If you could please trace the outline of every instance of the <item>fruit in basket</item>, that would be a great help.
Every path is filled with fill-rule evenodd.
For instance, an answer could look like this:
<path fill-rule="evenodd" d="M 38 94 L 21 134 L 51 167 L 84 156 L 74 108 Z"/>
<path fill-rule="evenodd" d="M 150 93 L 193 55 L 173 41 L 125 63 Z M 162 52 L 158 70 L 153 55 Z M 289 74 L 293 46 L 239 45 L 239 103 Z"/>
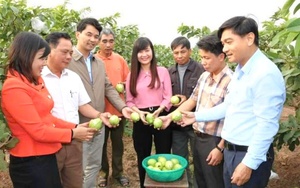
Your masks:
<path fill-rule="evenodd" d="M 162 163 L 158 161 L 158 162 L 155 163 L 155 167 L 159 169 L 160 171 L 163 167 L 163 164 Z"/>
<path fill-rule="evenodd" d="M 172 170 L 174 165 L 172 161 L 171 160 L 168 160 L 165 162 L 165 166 L 164 167 L 168 170 Z"/>
<path fill-rule="evenodd" d="M 172 158 L 171 160 L 173 164 L 173 165 L 178 164 L 179 164 L 179 160 L 175 158 Z"/>
<path fill-rule="evenodd" d="M 187 160 L 183 157 L 178 155 L 172 154 L 157 154 L 149 156 L 142 161 L 142 165 L 150 179 L 151 179 L 158 182 L 172 182 L 178 180 L 183 174 L 188 164 Z M 158 158 L 162 161 L 166 160 L 165 165 L 161 167 L 159 164 L 159 162 L 157 162 L 156 167 L 149 166 L 147 163 L 149 159 L 154 159 L 158 161 Z M 174 165 L 171 159 L 174 159 L 172 158 L 178 159 L 174 161 L 176 162 L 178 160 L 178 164 Z M 169 166 L 167 165 L 173 165 L 173 168 L 169 170 L 167 167 Z M 171 162 L 173 164 L 167 164 Z"/>
<path fill-rule="evenodd" d="M 147 161 L 148 168 L 150 166 L 154 167 L 156 162 L 158 162 L 153 158 L 152 158 Z"/>
<path fill-rule="evenodd" d="M 182 168 L 182 165 L 180 164 L 175 164 L 173 168 L 173 170 L 176 170 Z"/>
<path fill-rule="evenodd" d="M 167 160 L 164 156 L 159 156 L 157 160 L 159 162 L 164 166 Z"/>

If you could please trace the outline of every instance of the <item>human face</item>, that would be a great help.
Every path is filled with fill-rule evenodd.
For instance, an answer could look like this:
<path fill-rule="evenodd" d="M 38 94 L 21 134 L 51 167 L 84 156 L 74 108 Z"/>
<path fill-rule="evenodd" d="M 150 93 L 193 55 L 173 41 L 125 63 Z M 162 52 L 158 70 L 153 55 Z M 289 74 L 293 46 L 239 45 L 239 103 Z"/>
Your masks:
<path fill-rule="evenodd" d="M 249 59 L 251 55 L 249 55 L 249 47 L 254 44 L 252 43 L 254 42 L 253 33 L 250 33 L 244 36 L 240 36 L 234 33 L 232 29 L 225 29 L 222 34 L 221 39 L 221 41 L 223 45 L 223 51 L 227 56 L 229 62 L 233 62 L 238 63 L 243 66 L 248 60 Z"/>
<path fill-rule="evenodd" d="M 176 63 L 180 64 L 178 65 L 183 65 L 189 62 L 189 61 L 191 54 L 191 49 L 187 49 L 185 46 L 183 49 L 182 45 L 177 46 L 174 50 L 173 48 L 173 57 Z"/>
<path fill-rule="evenodd" d="M 68 66 L 72 58 L 73 50 L 71 41 L 63 38 L 60 38 L 58 44 L 55 48 L 52 45 L 51 47 L 51 51 L 48 57 L 47 63 L 50 68 L 60 72 Z"/>
<path fill-rule="evenodd" d="M 99 44 L 99 48 L 100 48 L 102 54 L 106 56 L 110 56 L 114 48 L 114 44 L 115 44 L 114 38 L 112 34 L 107 35 L 103 34 L 101 37 Z"/>
<path fill-rule="evenodd" d="M 38 50 L 34 58 L 32 65 L 32 71 L 33 77 L 37 79 L 37 78 L 41 76 L 41 73 L 43 68 L 46 64 L 47 57 L 42 57 L 44 53 L 45 49 L 46 48 L 41 48 L 43 49 Z"/>
<path fill-rule="evenodd" d="M 215 75 L 219 74 L 226 65 L 225 60 L 224 61 L 225 55 L 222 53 L 217 56 L 209 51 L 203 50 L 204 49 L 199 49 L 199 54 L 201 58 L 202 61 L 201 62 L 205 70 Z"/>
<path fill-rule="evenodd" d="M 82 53 L 85 55 L 88 55 L 95 47 L 98 44 L 99 40 L 99 32 L 95 27 L 91 25 L 87 25 L 85 29 L 81 32 L 76 32 L 77 44 L 77 49 Z"/>
<path fill-rule="evenodd" d="M 150 65 L 151 61 L 153 57 L 152 52 L 152 48 L 151 50 L 150 46 L 149 46 L 143 50 L 140 50 L 137 55 L 138 60 L 141 64 L 142 66 L 145 65 Z"/>

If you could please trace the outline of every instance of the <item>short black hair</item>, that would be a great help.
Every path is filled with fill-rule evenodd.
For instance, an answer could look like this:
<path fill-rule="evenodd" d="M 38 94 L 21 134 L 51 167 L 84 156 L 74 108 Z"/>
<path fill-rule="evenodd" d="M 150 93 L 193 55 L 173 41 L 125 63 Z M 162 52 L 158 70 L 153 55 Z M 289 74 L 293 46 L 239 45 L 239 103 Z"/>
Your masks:
<path fill-rule="evenodd" d="M 255 37 L 254 42 L 256 46 L 259 46 L 259 37 L 258 26 L 255 20 L 249 17 L 241 16 L 238 16 L 231 18 L 223 23 L 219 28 L 218 31 L 218 37 L 221 39 L 223 31 L 226 29 L 232 29 L 234 33 L 240 36 L 244 36 L 251 32 L 254 33 Z"/>
<path fill-rule="evenodd" d="M 216 34 L 217 33 L 215 33 L 205 36 L 196 43 L 196 44 L 198 48 L 203 50 L 208 51 L 216 55 L 221 55 L 219 54 L 223 53 L 223 46 L 220 40 Z"/>
<path fill-rule="evenodd" d="M 80 32 L 81 32 L 86 29 L 87 25 L 91 25 L 95 27 L 99 32 L 99 35 L 102 30 L 102 27 L 97 19 L 93 18 L 85 18 L 83 19 L 78 23 L 77 27 L 77 31 Z"/>
<path fill-rule="evenodd" d="M 171 49 L 173 50 L 180 45 L 182 45 L 182 48 L 186 47 L 187 49 L 191 49 L 190 41 L 185 37 L 181 36 L 176 38 L 172 41 L 171 45 Z"/>

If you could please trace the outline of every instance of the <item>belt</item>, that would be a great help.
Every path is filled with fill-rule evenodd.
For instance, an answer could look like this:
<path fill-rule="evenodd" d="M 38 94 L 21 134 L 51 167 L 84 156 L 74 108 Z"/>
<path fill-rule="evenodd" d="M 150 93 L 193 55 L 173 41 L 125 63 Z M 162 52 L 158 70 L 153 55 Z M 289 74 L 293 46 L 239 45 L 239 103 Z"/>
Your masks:
<path fill-rule="evenodd" d="M 248 148 L 248 146 L 244 146 L 238 145 L 233 144 L 227 141 L 225 141 L 225 149 L 229 150 L 230 151 L 238 151 L 247 152 Z"/>
<path fill-rule="evenodd" d="M 194 131 L 194 132 L 197 137 L 206 138 L 211 137 L 211 135 L 203 133 L 199 131 Z"/>

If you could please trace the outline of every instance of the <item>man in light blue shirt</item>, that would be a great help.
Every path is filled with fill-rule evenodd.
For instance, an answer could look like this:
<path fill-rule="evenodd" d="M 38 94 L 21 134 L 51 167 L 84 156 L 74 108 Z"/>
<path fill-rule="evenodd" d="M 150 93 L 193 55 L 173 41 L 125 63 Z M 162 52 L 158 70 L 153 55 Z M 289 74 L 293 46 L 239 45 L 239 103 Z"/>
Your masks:
<path fill-rule="evenodd" d="M 190 112 L 182 112 L 185 114 L 181 123 L 184 125 L 193 123 L 195 121 L 208 121 L 225 118 L 224 125 L 221 136 L 225 140 L 224 159 L 224 175 L 225 187 L 264 188 L 267 186 L 274 158 L 274 154 L 272 142 L 279 128 L 279 121 L 286 95 L 284 80 L 281 73 L 275 64 L 264 55 L 259 49 L 258 32 L 258 27 L 256 22 L 251 18 L 239 16 L 228 20 L 221 25 L 218 31 L 218 35 L 224 45 L 223 50 L 226 54 L 229 62 L 234 62 L 238 63 L 231 82 L 228 87 L 228 93 L 223 103 L 213 108 L 200 111 L 194 113 Z"/>

